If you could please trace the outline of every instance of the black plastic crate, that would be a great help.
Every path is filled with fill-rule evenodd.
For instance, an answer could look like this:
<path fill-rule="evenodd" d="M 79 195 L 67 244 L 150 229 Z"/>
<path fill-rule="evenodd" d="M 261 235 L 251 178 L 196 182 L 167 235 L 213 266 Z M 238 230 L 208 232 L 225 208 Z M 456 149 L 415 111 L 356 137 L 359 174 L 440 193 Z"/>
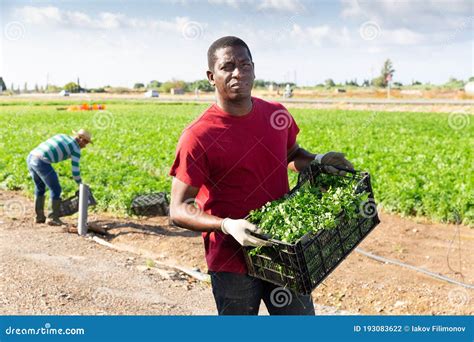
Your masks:
<path fill-rule="evenodd" d="M 138 196 L 133 199 L 130 209 L 133 214 L 139 216 L 167 216 L 169 212 L 169 204 L 167 196 L 163 191 L 158 193 L 152 193 Z"/>
<path fill-rule="evenodd" d="M 77 191 L 74 196 L 71 197 L 62 201 L 61 200 L 60 209 L 60 217 L 69 216 L 74 214 L 78 212 L 79 208 L 79 191 Z M 88 195 L 88 206 L 92 206 L 96 205 L 96 201 L 92 194 L 92 193 L 89 188 Z"/>
<path fill-rule="evenodd" d="M 339 215 L 340 223 L 335 229 L 327 230 L 321 230 L 315 233 L 308 233 L 293 244 L 271 239 L 272 246 L 262 247 L 257 255 L 249 255 L 248 252 L 254 248 L 247 247 L 244 254 L 250 275 L 290 289 L 297 293 L 308 294 L 328 276 L 375 227 L 380 222 L 377 214 L 377 210 L 373 195 L 369 174 L 364 172 L 355 172 L 342 177 L 354 180 L 357 184 L 355 189 L 357 193 L 364 191 L 369 192 L 369 200 L 362 205 L 356 218 L 346 220 L 343 212 Z M 312 165 L 300 173 L 297 184 L 287 196 L 290 196 L 303 186 L 314 185 L 318 175 L 325 172 L 319 165 Z"/>

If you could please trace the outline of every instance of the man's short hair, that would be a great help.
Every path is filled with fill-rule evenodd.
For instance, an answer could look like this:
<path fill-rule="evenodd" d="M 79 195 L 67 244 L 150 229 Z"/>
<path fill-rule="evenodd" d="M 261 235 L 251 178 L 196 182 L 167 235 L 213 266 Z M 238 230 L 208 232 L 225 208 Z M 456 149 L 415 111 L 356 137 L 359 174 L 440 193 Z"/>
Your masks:
<path fill-rule="evenodd" d="M 233 36 L 227 36 L 220 38 L 211 44 L 210 48 L 209 46 L 207 57 L 208 57 L 208 64 L 209 70 L 213 70 L 216 60 L 215 51 L 221 48 L 240 46 L 246 48 L 248 52 L 250 58 L 252 61 L 252 56 L 249 48 L 247 44 L 241 39 L 237 37 Z"/>

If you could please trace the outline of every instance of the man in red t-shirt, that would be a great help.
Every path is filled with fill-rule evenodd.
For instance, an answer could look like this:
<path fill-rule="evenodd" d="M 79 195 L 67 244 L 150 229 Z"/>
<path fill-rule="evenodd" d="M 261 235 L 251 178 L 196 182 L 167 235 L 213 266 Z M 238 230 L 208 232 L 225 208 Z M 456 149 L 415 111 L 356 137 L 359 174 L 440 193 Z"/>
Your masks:
<path fill-rule="evenodd" d="M 282 307 L 273 299 L 279 288 L 273 284 L 248 276 L 242 246 L 260 246 L 268 244 L 250 233 L 257 232 L 257 227 L 244 219 L 250 211 L 281 197 L 289 191 L 287 170 L 300 171 L 314 160 L 319 163 L 353 169 L 342 153 L 332 152 L 318 155 L 312 154 L 299 147 L 296 140 L 299 129 L 293 118 L 281 104 L 262 100 L 251 96 L 254 77 L 254 65 L 249 48 L 240 38 L 230 36 L 221 38 L 214 42 L 208 50 L 208 80 L 216 89 L 216 102 L 183 131 L 177 147 L 176 158 L 170 172 L 173 177 L 170 211 L 171 220 L 177 225 L 203 233 L 205 253 L 217 307 L 219 314 L 257 314 L 262 298 L 270 314 L 315 314 L 311 296 L 293 294 L 289 304 Z M 341 172 L 330 166 L 326 166 L 330 172 Z"/>

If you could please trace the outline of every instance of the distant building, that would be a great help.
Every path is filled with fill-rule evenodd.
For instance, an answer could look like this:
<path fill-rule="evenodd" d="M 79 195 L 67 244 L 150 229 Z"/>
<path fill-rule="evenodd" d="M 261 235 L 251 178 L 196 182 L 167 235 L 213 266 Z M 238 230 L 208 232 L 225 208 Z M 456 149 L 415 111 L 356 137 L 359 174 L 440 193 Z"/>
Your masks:
<path fill-rule="evenodd" d="M 473 81 L 466 83 L 466 84 L 464 88 L 465 92 L 470 95 L 474 95 L 474 81 Z"/>
<path fill-rule="evenodd" d="M 145 92 L 144 96 L 147 97 L 153 98 L 154 97 L 159 97 L 159 92 L 156 90 L 147 90 L 149 91 Z"/>
<path fill-rule="evenodd" d="M 293 96 L 293 92 L 291 88 L 290 84 L 286 84 L 285 90 L 284 93 L 284 97 L 287 98 L 291 98 Z"/>
<path fill-rule="evenodd" d="M 4 82 L 3 77 L 0 77 L 0 93 L 7 90 L 7 88 Z"/>
<path fill-rule="evenodd" d="M 171 95 L 184 95 L 184 89 L 180 88 L 171 88 Z"/>

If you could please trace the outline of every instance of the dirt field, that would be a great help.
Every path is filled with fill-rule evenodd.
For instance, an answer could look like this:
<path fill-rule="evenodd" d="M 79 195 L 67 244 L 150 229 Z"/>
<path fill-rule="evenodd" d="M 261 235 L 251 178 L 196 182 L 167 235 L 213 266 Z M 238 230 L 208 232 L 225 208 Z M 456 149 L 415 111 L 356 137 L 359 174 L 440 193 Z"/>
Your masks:
<path fill-rule="evenodd" d="M 117 246 L 128 248 L 126 253 L 97 244 L 89 237 L 80 237 L 61 228 L 33 224 L 32 202 L 17 193 L 0 192 L 0 314 L 177 314 L 192 315 L 216 313 L 210 286 L 171 268 L 162 267 L 161 263 L 178 265 L 206 272 L 202 242 L 199 234 L 167 225 L 167 218 L 157 218 L 138 220 L 125 220 L 103 215 L 90 214 L 89 225 L 105 229 L 108 234 L 100 237 Z M 474 315 L 474 290 L 451 284 L 399 266 L 378 262 L 354 251 L 312 294 L 318 314 L 459 314 Z M 474 284 L 474 254 L 474 230 L 467 227 L 410 220 L 381 213 L 381 223 L 359 247 L 364 250 L 387 258 L 394 259 L 470 284 Z M 75 218 L 67 218 L 72 227 Z M 267 313 L 262 304 L 261 314 Z"/>
<path fill-rule="evenodd" d="M 420 96 L 407 95 L 402 97 L 396 90 L 389 99 L 399 102 L 395 103 L 384 102 L 386 95 L 386 91 L 360 91 L 356 92 L 351 91 L 339 94 L 329 91 L 317 92 L 317 93 L 306 91 L 297 92 L 291 100 L 297 102 L 289 102 L 275 92 L 261 91 L 254 91 L 252 95 L 269 100 L 279 101 L 288 108 L 299 108 L 345 110 L 358 110 L 398 112 L 461 113 L 474 114 L 474 96 L 468 96 L 459 91 L 426 91 Z M 213 94 L 203 94 L 197 98 L 191 94 L 173 96 L 166 93 L 155 99 L 146 98 L 140 93 L 113 94 L 103 93 L 93 94 L 86 93 L 84 94 L 72 94 L 67 97 L 60 96 L 56 94 L 26 94 L 11 96 L 0 96 L 0 103 L 11 102 L 29 104 L 33 102 L 78 103 L 84 103 L 106 101 L 110 100 L 115 101 L 146 101 L 159 103 L 166 102 L 200 102 L 209 103 L 214 102 L 215 98 Z M 303 103 L 299 101 L 331 101 L 333 102 Z M 358 103 L 362 101 L 375 102 L 376 103 Z M 415 105 L 412 101 L 421 102 Z"/>

